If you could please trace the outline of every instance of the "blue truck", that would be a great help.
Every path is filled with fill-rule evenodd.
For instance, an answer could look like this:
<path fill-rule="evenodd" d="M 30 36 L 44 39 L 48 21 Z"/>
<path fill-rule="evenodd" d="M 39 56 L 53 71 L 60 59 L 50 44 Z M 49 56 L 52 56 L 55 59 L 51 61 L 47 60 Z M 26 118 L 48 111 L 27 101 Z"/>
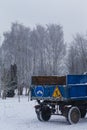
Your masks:
<path fill-rule="evenodd" d="M 62 77 L 56 76 L 32 76 L 32 81 L 30 91 L 31 89 L 31 100 L 36 100 L 38 104 L 35 106 L 35 110 L 37 115 L 38 120 L 43 121 L 48 121 L 51 117 L 53 115 L 60 115 L 65 117 L 69 123 L 70 124 L 76 124 L 79 120 L 81 118 L 85 118 L 87 110 L 87 75 L 68 75 L 66 76 L 60 76 Z"/>

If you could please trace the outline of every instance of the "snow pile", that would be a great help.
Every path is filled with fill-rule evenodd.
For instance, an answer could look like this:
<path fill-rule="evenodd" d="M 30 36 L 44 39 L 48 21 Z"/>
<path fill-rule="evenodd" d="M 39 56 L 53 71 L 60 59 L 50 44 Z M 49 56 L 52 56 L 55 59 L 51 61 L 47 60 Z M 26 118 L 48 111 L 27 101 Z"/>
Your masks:
<path fill-rule="evenodd" d="M 0 130 L 50 130 L 48 129 L 53 130 L 64 130 L 62 129 L 67 130 L 87 130 L 87 118 L 83 119 L 81 119 L 79 123 L 75 125 L 68 125 L 68 123 L 67 123 L 65 118 L 60 116 L 52 116 L 49 122 L 42 122 L 38 121 L 38 120 L 35 113 L 34 108 L 35 102 L 33 101 L 29 101 L 28 103 L 28 99 L 27 97 L 23 97 L 21 98 L 21 102 L 18 102 L 18 98 L 16 97 L 14 98 L 8 98 L 5 100 L 0 99 Z"/>

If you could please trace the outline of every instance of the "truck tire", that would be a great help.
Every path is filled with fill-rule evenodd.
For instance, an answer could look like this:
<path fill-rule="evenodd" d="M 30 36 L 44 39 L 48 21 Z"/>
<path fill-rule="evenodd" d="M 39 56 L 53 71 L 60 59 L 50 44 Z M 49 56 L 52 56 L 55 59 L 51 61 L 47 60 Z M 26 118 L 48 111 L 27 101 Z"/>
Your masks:
<path fill-rule="evenodd" d="M 41 112 L 40 110 L 37 114 L 37 117 L 39 121 L 42 121 Z"/>
<path fill-rule="evenodd" d="M 48 121 L 50 119 L 51 115 L 51 111 L 49 107 L 48 106 L 44 106 L 41 110 L 40 120 L 41 119 L 44 121 Z"/>
<path fill-rule="evenodd" d="M 38 119 L 40 121 L 42 121 L 41 114 L 41 106 L 40 105 L 36 105 L 35 107 L 35 111 Z"/>
<path fill-rule="evenodd" d="M 85 118 L 86 114 L 86 110 L 82 109 L 80 109 L 81 117 L 81 118 Z"/>
<path fill-rule="evenodd" d="M 79 120 L 81 116 L 79 115 L 81 115 L 80 112 L 79 108 L 77 107 L 71 107 L 68 112 L 67 115 L 67 120 L 69 123 L 70 124 L 76 124 Z"/>

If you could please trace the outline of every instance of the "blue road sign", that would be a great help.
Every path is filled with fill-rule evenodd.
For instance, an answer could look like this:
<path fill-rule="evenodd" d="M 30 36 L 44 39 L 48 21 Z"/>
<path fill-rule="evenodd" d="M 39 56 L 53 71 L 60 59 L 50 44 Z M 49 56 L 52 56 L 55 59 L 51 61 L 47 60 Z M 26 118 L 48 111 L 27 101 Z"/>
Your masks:
<path fill-rule="evenodd" d="M 35 95 L 39 97 L 43 97 L 44 93 L 44 88 L 41 86 L 37 86 L 35 89 Z"/>

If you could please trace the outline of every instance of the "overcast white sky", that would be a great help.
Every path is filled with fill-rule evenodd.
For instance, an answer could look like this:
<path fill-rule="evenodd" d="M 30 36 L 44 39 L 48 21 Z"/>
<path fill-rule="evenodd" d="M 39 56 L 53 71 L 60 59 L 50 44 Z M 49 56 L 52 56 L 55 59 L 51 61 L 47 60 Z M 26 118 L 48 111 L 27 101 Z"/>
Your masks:
<path fill-rule="evenodd" d="M 85 34 L 87 30 L 87 0 L 0 0 L 0 36 L 2 37 L 3 32 L 4 32 L 10 29 L 11 25 L 12 22 L 16 22 L 22 23 L 27 26 L 32 26 L 32 27 L 36 24 L 40 24 L 44 25 L 50 23 L 52 23 L 61 24 L 63 27 L 65 37 L 64 37 L 67 42 L 68 40 L 68 42 L 72 40 L 72 35 L 73 35 L 77 32 L 83 33 Z"/>

